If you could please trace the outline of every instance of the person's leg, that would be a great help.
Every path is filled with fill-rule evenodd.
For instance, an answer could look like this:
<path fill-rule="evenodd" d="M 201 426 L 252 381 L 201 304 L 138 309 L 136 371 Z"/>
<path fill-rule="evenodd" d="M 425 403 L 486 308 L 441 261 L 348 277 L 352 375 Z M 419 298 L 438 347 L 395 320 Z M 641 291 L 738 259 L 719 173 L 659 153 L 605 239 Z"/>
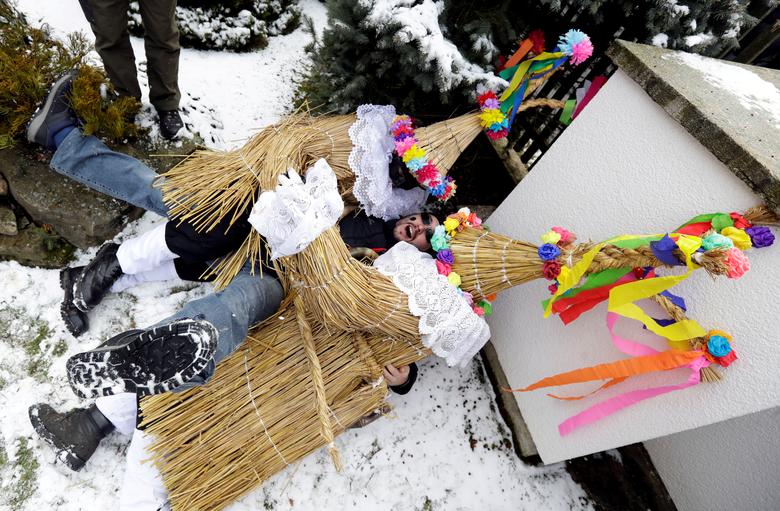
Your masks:
<path fill-rule="evenodd" d="M 138 398 L 136 394 L 132 393 L 120 393 L 115 395 L 98 397 L 95 402 L 96 407 L 113 425 L 117 431 L 125 435 L 132 435 L 135 430 L 137 422 L 138 404 Z"/>
<path fill-rule="evenodd" d="M 121 268 L 124 274 L 136 274 L 152 270 L 159 267 L 164 263 L 175 259 L 179 256 L 170 250 L 166 243 L 166 224 L 161 224 L 150 231 L 126 240 L 120 245 L 116 255 Z"/>
<path fill-rule="evenodd" d="M 112 293 L 118 293 L 146 282 L 156 282 L 172 280 L 179 277 L 174 261 L 166 261 L 156 268 L 135 274 L 123 274 L 111 287 L 109 291 Z"/>
<path fill-rule="evenodd" d="M 144 39 L 147 61 L 147 72 L 150 89 L 150 101 L 157 111 L 174 111 L 179 109 L 180 92 L 178 85 L 178 71 L 180 50 L 178 30 L 175 17 L 176 0 L 140 0 L 140 10 L 145 33 Z"/>
<path fill-rule="evenodd" d="M 108 76 L 118 94 L 131 96 L 141 100 L 141 91 L 138 81 L 134 55 L 129 37 L 127 16 L 129 0 L 79 0 L 85 15 L 90 24 L 95 37 L 95 48 L 101 57 Z"/>
<path fill-rule="evenodd" d="M 268 275 L 251 274 L 249 263 L 242 270 L 224 290 L 190 302 L 176 314 L 162 321 L 157 325 L 162 325 L 177 319 L 189 317 L 201 317 L 212 324 L 219 332 L 215 355 L 202 372 L 177 389 L 182 390 L 203 384 L 211 378 L 218 363 L 238 348 L 244 341 L 251 326 L 265 319 L 278 310 L 284 295 L 281 284 L 275 277 Z"/>
<path fill-rule="evenodd" d="M 136 158 L 111 150 L 93 136 L 85 136 L 77 129 L 73 129 L 65 138 L 55 152 L 50 164 L 54 170 L 95 190 L 165 217 L 168 210 L 163 200 L 162 191 L 153 184 L 160 176 Z"/>
<path fill-rule="evenodd" d="M 168 499 L 168 494 L 158 470 L 150 460 L 151 454 L 148 449 L 153 442 L 153 438 L 141 430 L 135 429 L 126 456 L 126 467 L 122 486 L 119 494 L 120 500 L 119 511 L 148 511 L 169 510 Z"/>
<path fill-rule="evenodd" d="M 283 297 L 282 287 L 277 279 L 269 275 L 251 275 L 247 264 L 231 283 L 222 291 L 188 303 L 180 311 L 148 329 L 123 332 L 92 350 L 74 355 L 67 362 L 68 377 L 73 391 L 82 397 L 94 397 L 122 392 L 136 392 L 142 395 L 153 394 L 204 383 L 211 377 L 218 362 L 234 351 L 244 340 L 250 327 L 276 311 Z"/>

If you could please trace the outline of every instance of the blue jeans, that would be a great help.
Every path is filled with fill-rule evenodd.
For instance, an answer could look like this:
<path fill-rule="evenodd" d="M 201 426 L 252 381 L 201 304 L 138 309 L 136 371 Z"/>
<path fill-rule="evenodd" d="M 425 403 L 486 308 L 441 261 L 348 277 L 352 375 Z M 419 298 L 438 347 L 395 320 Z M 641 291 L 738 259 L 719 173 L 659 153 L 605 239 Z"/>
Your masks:
<path fill-rule="evenodd" d="M 284 295 L 280 282 L 275 277 L 255 275 L 250 274 L 250 263 L 248 263 L 223 291 L 210 294 L 203 298 L 189 302 L 178 312 L 163 320 L 155 326 L 163 325 L 179 319 L 201 316 L 215 326 L 219 332 L 217 347 L 214 357 L 203 371 L 180 388 L 182 390 L 205 383 L 213 375 L 217 363 L 229 355 L 243 343 L 251 326 L 265 319 L 278 310 Z"/>
<path fill-rule="evenodd" d="M 160 189 L 153 187 L 153 183 L 159 176 L 151 169 L 136 159 L 126 155 L 112 151 L 95 137 L 83 135 L 75 128 L 62 142 L 55 153 L 51 163 L 54 170 L 93 189 L 163 216 L 167 216 L 167 208 L 163 201 Z M 219 333 L 216 354 L 202 374 L 191 380 L 187 387 L 202 384 L 211 377 L 217 363 L 235 350 L 245 339 L 249 328 L 274 313 L 280 305 L 283 295 L 282 285 L 272 276 L 251 273 L 249 262 L 224 290 L 187 303 L 179 312 L 161 321 L 155 327 L 180 319 L 201 316 L 215 326 Z"/>
<path fill-rule="evenodd" d="M 55 171 L 83 184 L 92 189 L 162 216 L 167 216 L 168 209 L 163 201 L 161 189 L 153 187 L 154 181 L 160 177 L 157 173 L 133 157 L 112 151 L 96 138 L 92 136 L 85 136 L 77 129 L 73 129 L 58 147 L 50 164 Z"/>

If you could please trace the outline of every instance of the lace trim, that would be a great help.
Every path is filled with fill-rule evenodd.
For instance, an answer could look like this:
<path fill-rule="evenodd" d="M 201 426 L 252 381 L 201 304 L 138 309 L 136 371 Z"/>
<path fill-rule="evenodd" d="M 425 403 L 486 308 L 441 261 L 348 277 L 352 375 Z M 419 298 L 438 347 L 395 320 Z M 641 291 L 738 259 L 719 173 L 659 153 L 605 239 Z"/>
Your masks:
<path fill-rule="evenodd" d="M 335 173 L 324 159 L 320 159 L 307 171 L 305 183 L 293 169 L 288 170 L 287 175 L 281 175 L 276 190 L 263 192 L 253 207 L 248 219 L 250 223 L 265 239 L 271 251 L 272 259 L 295 254 L 303 250 L 320 234 L 337 223 L 344 206 L 343 202 L 338 191 Z"/>
<path fill-rule="evenodd" d="M 423 344 L 445 360 L 449 366 L 458 365 L 465 366 L 490 337 L 490 330 L 483 318 L 475 314 L 456 288 L 449 284 L 448 279 L 437 272 L 435 261 L 429 254 L 421 252 L 408 243 L 400 242 L 375 260 L 374 265 L 380 272 L 391 278 L 396 286 L 408 296 L 410 312 L 419 318 L 418 327 Z"/>
<path fill-rule="evenodd" d="M 353 189 L 353 194 L 368 215 L 386 220 L 390 220 L 419 211 L 426 198 L 425 190 L 418 188 L 407 190 L 393 188 L 388 171 L 394 148 L 394 142 L 390 129 L 395 113 L 394 106 L 362 105 L 357 109 L 357 119 L 348 130 L 353 147 L 348 160 L 348 164 L 356 177 Z"/>

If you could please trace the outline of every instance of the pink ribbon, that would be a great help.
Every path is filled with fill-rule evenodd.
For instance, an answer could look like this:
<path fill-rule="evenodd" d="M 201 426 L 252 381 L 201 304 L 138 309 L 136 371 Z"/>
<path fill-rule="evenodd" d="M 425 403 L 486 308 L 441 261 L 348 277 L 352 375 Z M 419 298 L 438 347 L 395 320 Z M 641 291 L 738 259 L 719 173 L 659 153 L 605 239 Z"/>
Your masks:
<path fill-rule="evenodd" d="M 686 382 L 678 385 L 665 386 L 628 392 L 603 401 L 567 419 L 558 426 L 560 436 L 565 436 L 578 428 L 600 420 L 622 409 L 633 405 L 641 401 L 666 393 L 690 387 L 700 383 L 700 370 L 710 364 L 705 357 L 701 356 L 686 366 L 692 371 Z M 618 318 L 617 314 L 611 312 L 607 313 L 607 326 L 615 346 L 624 353 L 634 356 L 645 356 L 659 353 L 659 351 L 638 342 L 623 338 L 614 333 L 614 325 Z"/>

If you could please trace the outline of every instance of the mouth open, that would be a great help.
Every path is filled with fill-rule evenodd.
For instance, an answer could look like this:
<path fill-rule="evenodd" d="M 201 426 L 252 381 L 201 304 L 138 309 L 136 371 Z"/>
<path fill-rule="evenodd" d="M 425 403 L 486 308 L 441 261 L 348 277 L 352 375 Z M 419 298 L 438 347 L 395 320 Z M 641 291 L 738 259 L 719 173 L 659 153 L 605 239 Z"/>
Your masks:
<path fill-rule="evenodd" d="M 410 224 L 405 227 L 405 231 L 409 239 L 412 239 L 413 237 L 413 228 Z"/>

